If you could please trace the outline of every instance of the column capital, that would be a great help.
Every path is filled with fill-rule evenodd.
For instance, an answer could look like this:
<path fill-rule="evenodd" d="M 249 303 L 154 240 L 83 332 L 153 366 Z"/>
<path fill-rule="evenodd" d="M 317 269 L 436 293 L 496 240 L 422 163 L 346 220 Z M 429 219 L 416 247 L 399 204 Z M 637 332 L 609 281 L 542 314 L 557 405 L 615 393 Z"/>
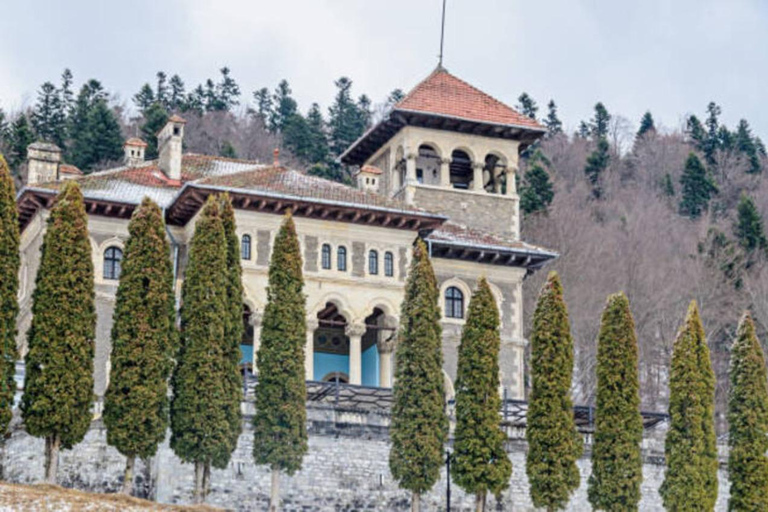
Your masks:
<path fill-rule="evenodd" d="M 482 170 L 485 166 L 485 163 L 483 162 L 473 162 L 471 165 L 473 169 L 478 169 Z"/>
<path fill-rule="evenodd" d="M 377 344 L 377 348 L 380 354 L 387 353 L 391 353 L 394 351 L 397 341 L 397 335 L 393 335 L 389 338 L 380 340 Z"/>
<path fill-rule="evenodd" d="M 308 332 L 315 331 L 319 326 L 319 320 L 315 317 L 309 317 L 311 318 L 307 318 L 306 323 L 307 330 Z"/>
<path fill-rule="evenodd" d="M 364 323 L 360 322 L 355 322 L 347 325 L 345 329 L 345 334 L 350 337 L 360 337 L 364 335 L 367 329 Z"/>
<path fill-rule="evenodd" d="M 417 154 L 413 152 L 410 152 L 405 155 L 406 160 L 414 160 L 416 159 L 418 155 Z"/>
<path fill-rule="evenodd" d="M 263 320 L 263 312 L 261 311 L 253 311 L 250 316 L 249 321 L 250 325 L 254 327 L 259 327 L 261 324 Z"/>
<path fill-rule="evenodd" d="M 450 164 L 452 163 L 453 159 L 449 157 L 443 157 L 445 158 L 440 158 L 439 162 L 443 165 Z"/>

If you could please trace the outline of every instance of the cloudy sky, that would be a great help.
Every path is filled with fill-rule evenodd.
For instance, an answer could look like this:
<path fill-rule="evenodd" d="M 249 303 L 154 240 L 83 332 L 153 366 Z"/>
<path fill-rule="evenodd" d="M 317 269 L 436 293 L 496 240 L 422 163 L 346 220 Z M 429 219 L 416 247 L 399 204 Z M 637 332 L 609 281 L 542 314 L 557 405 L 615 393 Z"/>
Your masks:
<path fill-rule="evenodd" d="M 0 19 L 0 107 L 11 110 L 34 102 L 36 88 L 45 80 L 57 80 L 63 68 L 71 67 L 77 82 L 95 76 L 125 101 L 159 70 L 182 75 L 189 87 L 217 74 L 220 67 L 227 64 L 249 98 L 252 90 L 288 79 L 302 108 L 317 100 L 326 108 L 334 95 L 333 80 L 342 75 L 352 77 L 356 94 L 365 92 L 377 103 L 397 86 L 407 91 L 435 67 L 438 55 L 441 0 L 133 0 L 129 3 L 104 0 L 5 0 Z M 701 113 L 711 99 L 723 106 L 723 120 L 734 125 L 743 116 L 751 122 L 757 134 L 768 140 L 768 3 L 763 0 L 655 0 L 633 1 L 597 0 L 448 0 L 444 65 L 455 74 L 512 105 L 522 90 L 528 92 L 543 105 L 554 97 L 567 127 L 589 117 L 594 103 L 602 100 L 612 112 L 628 117 L 635 123 L 648 108 L 662 125 L 677 128 L 686 113 Z"/>

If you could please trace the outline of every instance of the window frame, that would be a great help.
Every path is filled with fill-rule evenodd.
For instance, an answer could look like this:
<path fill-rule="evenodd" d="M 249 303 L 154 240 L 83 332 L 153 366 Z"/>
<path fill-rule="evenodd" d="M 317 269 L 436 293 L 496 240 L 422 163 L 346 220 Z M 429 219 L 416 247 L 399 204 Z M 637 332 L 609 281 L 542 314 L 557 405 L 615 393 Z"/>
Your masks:
<path fill-rule="evenodd" d="M 321 247 L 321 269 L 326 270 L 330 270 L 332 267 L 332 249 L 330 244 L 324 243 Z"/>
<path fill-rule="evenodd" d="M 241 238 L 241 259 L 243 260 L 250 261 L 252 258 L 252 237 L 248 234 L 243 234 Z"/>
<path fill-rule="evenodd" d="M 394 277 L 394 254 L 390 251 L 386 251 L 384 255 L 384 275 L 387 277 Z"/>
<path fill-rule="evenodd" d="M 444 302 L 444 317 L 447 318 L 457 320 L 463 320 L 465 316 L 464 292 L 457 286 L 450 286 L 445 289 L 443 296 Z"/>
<path fill-rule="evenodd" d="M 345 245 L 341 245 L 337 247 L 337 270 L 341 272 L 347 272 L 347 250 Z"/>
<path fill-rule="evenodd" d="M 119 281 L 120 276 L 122 269 L 123 249 L 116 245 L 110 245 L 103 251 L 102 279 L 106 281 Z"/>
<path fill-rule="evenodd" d="M 375 249 L 370 249 L 368 256 L 368 273 L 371 275 L 379 275 L 379 268 L 378 251 Z"/>

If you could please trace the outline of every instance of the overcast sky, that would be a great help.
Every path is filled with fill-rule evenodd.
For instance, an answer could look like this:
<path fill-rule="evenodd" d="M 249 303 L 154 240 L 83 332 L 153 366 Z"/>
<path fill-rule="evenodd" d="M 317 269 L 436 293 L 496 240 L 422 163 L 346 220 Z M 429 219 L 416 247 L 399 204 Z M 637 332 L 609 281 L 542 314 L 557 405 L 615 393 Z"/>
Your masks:
<path fill-rule="evenodd" d="M 354 94 L 365 93 L 378 103 L 394 88 L 410 89 L 437 65 L 441 0 L 133 0 L 127 3 L 104 0 L 5 0 L 0 18 L 0 107 L 11 110 L 34 102 L 36 88 L 45 80 L 57 80 L 63 68 L 71 67 L 77 84 L 93 76 L 126 101 L 159 70 L 180 74 L 190 88 L 227 65 L 249 101 L 252 90 L 265 86 L 272 89 L 280 79 L 287 77 L 303 110 L 316 100 L 326 109 L 334 93 L 333 80 L 345 74 L 354 80 Z M 768 140 L 768 2 L 761 0 L 448 0 L 444 64 L 449 71 L 513 106 L 521 91 L 528 91 L 543 107 L 550 98 L 555 98 L 567 127 L 575 128 L 580 120 L 590 117 L 594 102 L 603 101 L 612 113 L 629 117 L 634 124 L 647 108 L 663 126 L 677 127 L 688 112 L 703 115 L 707 103 L 713 99 L 723 107 L 723 119 L 732 126 L 743 116 L 750 121 L 757 134 Z"/>

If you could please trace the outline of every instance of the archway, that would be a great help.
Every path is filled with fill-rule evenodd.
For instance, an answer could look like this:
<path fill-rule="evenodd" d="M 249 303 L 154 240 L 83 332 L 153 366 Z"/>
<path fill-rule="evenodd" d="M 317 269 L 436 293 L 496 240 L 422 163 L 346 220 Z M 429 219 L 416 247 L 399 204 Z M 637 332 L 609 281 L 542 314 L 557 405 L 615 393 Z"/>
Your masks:
<path fill-rule="evenodd" d="M 496 193 L 501 194 L 505 193 L 506 183 L 506 165 L 503 159 L 497 155 L 490 153 L 485 158 L 485 164 L 483 170 L 483 186 L 485 191 L 489 193 Z"/>
<path fill-rule="evenodd" d="M 453 188 L 460 189 L 469 189 L 473 179 L 472 159 L 465 151 L 457 149 L 453 151 L 451 155 L 450 172 L 450 182 Z"/>
<path fill-rule="evenodd" d="M 310 380 L 323 380 L 330 374 L 349 375 L 349 338 L 345 332 L 348 325 L 347 319 L 340 312 L 337 305 L 332 302 L 327 302 L 317 315 L 317 327 L 313 334 L 312 376 Z"/>
<path fill-rule="evenodd" d="M 428 144 L 422 144 L 418 149 L 418 155 L 416 161 L 416 178 L 418 183 L 432 185 L 438 185 L 440 182 L 440 158 L 439 154 L 435 148 Z"/>

